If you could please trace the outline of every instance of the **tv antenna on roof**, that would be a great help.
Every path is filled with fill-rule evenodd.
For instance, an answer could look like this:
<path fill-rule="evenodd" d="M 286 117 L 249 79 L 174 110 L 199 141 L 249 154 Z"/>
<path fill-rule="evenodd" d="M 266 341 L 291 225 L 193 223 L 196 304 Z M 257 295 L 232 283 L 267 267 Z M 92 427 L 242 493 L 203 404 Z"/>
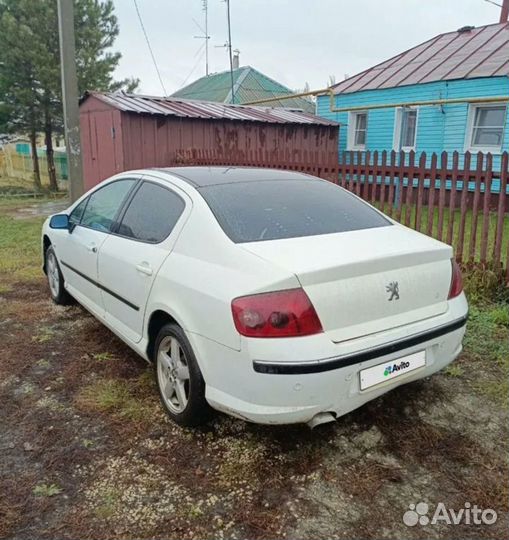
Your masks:
<path fill-rule="evenodd" d="M 194 36 L 194 38 L 201 39 L 205 39 L 205 49 L 206 71 L 206 76 L 210 75 L 209 74 L 209 42 L 210 36 L 208 33 L 208 0 L 202 0 L 202 10 L 204 11 L 205 23 L 205 27 L 203 28 L 199 25 L 195 19 L 193 19 L 196 25 L 203 34 L 203 35 Z"/>
<path fill-rule="evenodd" d="M 215 47 L 224 48 L 228 50 L 229 56 L 230 73 L 231 93 L 231 98 L 230 103 L 235 103 L 233 68 L 232 42 L 231 35 L 231 23 L 230 4 L 230 0 L 222 0 L 226 3 L 227 11 L 227 23 L 228 39 L 224 45 L 217 46 Z"/>

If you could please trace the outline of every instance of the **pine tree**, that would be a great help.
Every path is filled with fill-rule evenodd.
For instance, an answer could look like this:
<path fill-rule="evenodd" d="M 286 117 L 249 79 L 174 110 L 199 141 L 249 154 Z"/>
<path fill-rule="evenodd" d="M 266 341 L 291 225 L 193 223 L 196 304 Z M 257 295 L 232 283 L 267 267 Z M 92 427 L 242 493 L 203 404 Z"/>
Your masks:
<path fill-rule="evenodd" d="M 57 7 L 57 0 L 0 0 L 0 90 L 5 89 L 4 105 L 9 110 L 11 127 L 33 134 L 42 129 L 44 133 L 50 189 L 56 190 L 57 186 L 52 141 L 54 133 L 61 133 L 63 125 Z M 80 93 L 86 90 L 116 90 L 122 88 L 133 91 L 139 83 L 136 79 L 113 81 L 113 73 L 122 55 L 110 51 L 119 30 L 112 0 L 75 0 L 75 28 L 77 73 Z"/>
<path fill-rule="evenodd" d="M 31 28 L 9 11 L 4 2 L 0 2 L 0 90 L 2 114 L 2 123 L 1 130 L 8 132 L 27 132 L 30 140 L 33 169 L 34 188 L 39 191 L 41 184 L 39 166 L 36 148 L 36 136 L 41 127 L 41 117 L 38 102 L 38 82 L 36 76 L 36 55 L 34 49 L 25 46 L 36 38 Z M 20 0 L 19 4 L 21 8 L 24 1 Z"/>

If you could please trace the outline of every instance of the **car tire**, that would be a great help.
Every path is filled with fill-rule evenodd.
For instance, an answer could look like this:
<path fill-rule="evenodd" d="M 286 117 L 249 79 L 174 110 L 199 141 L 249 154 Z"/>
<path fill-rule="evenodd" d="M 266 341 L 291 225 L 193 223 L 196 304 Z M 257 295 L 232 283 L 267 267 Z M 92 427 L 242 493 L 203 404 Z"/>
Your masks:
<path fill-rule="evenodd" d="M 183 330 L 177 324 L 166 324 L 160 330 L 155 341 L 153 362 L 157 384 L 162 405 L 170 418 L 181 426 L 190 427 L 196 426 L 204 423 L 210 418 L 212 410 L 205 398 L 205 383 L 192 348 Z"/>
<path fill-rule="evenodd" d="M 65 288 L 65 282 L 59 266 L 55 251 L 51 245 L 45 252 L 45 269 L 51 296 L 54 302 L 59 305 L 67 305 L 72 303 L 73 299 Z"/>

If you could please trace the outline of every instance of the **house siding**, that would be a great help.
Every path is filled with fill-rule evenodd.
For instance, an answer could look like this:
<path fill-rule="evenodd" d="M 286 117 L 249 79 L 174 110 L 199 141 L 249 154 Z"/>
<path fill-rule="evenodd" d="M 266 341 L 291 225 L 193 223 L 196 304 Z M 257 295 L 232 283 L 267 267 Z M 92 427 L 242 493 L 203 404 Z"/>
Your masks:
<path fill-rule="evenodd" d="M 484 78 L 444 81 L 386 89 L 362 91 L 336 95 L 335 106 L 341 108 L 366 106 L 389 103 L 401 103 L 445 99 L 466 99 L 484 97 L 509 96 L 509 78 L 505 77 Z M 416 140 L 416 153 L 435 153 L 459 151 L 461 155 L 460 161 L 463 162 L 469 107 L 468 103 L 424 106 L 419 107 Z M 369 110 L 366 146 L 367 151 L 393 151 L 394 126 L 396 112 L 395 108 Z M 330 97 L 324 95 L 317 98 L 317 115 L 340 122 L 341 130 L 339 145 L 340 152 L 347 150 L 348 125 L 349 117 L 348 112 L 338 113 L 330 112 Z M 504 137 L 502 151 L 509 150 L 509 106 L 507 110 Z M 494 166 L 499 167 L 501 157 L 494 154 Z"/>

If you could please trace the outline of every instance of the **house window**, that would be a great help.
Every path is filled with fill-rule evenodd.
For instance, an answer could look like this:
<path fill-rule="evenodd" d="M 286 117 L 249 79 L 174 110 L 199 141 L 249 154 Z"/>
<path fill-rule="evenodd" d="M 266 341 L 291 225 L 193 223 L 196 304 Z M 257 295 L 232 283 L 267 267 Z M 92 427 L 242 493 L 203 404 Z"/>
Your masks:
<path fill-rule="evenodd" d="M 418 109 L 405 107 L 396 109 L 394 140 L 394 150 L 398 151 L 402 150 L 408 152 L 414 150 L 415 152 L 416 144 L 417 125 L 418 113 Z"/>
<path fill-rule="evenodd" d="M 495 152 L 500 152 L 502 148 L 506 113 L 506 105 L 479 105 L 470 107 L 469 116 L 469 128 L 467 132 L 467 148 L 474 151 Z"/>
<path fill-rule="evenodd" d="M 351 113 L 350 116 L 349 144 L 348 145 L 350 150 L 365 150 L 366 146 L 367 128 L 367 112 L 359 112 L 355 113 Z"/>

